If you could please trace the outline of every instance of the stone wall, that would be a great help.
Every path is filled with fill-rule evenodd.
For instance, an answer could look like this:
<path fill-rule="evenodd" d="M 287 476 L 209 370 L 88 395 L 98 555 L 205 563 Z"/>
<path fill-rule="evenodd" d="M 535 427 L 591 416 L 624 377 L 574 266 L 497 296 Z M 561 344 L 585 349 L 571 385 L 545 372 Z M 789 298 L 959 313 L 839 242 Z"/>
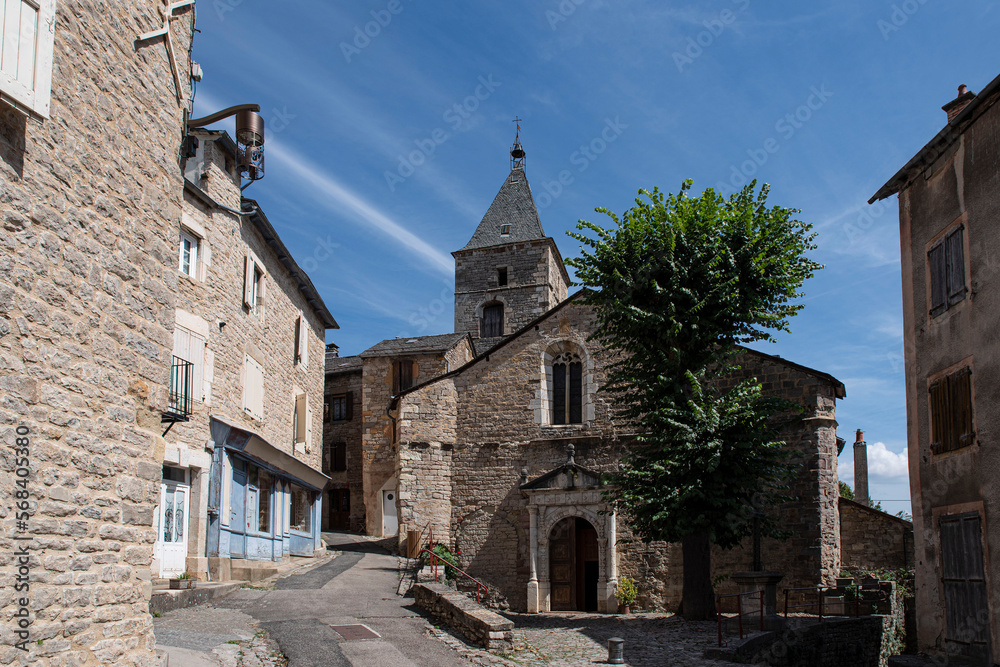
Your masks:
<path fill-rule="evenodd" d="M 56 9 L 51 118 L 35 123 L 0 102 L 0 379 L 0 489 L 0 664 L 26 660 L 38 665 L 149 665 L 155 663 L 153 631 L 149 611 L 153 508 L 157 504 L 164 446 L 159 418 L 166 406 L 177 278 L 177 225 L 181 215 L 181 174 L 177 159 L 183 118 L 162 39 L 135 44 L 136 34 L 161 27 L 160 2 L 100 3 L 83 0 L 65 0 Z M 15 458 L 15 427 L 27 428 L 28 517 L 24 531 L 15 522 Z M 191 36 L 193 9 L 181 9 L 170 24 L 180 72 L 190 69 L 185 57 Z M 12 619 L 21 597 L 27 599 L 30 641 L 19 651 Z M 29 551 L 30 590 L 15 592 L 17 560 L 11 554 L 20 545 Z"/>
<path fill-rule="evenodd" d="M 415 584 L 412 589 L 416 605 L 464 636 L 470 643 L 490 650 L 509 651 L 513 649 L 513 637 L 514 623 L 498 614 L 485 609 L 468 598 L 465 594 L 439 584 Z"/>
<path fill-rule="evenodd" d="M 567 295 L 567 285 L 551 239 L 539 239 L 522 243 L 456 252 L 455 321 L 455 332 L 469 332 L 475 339 L 480 336 L 481 307 L 485 302 L 498 301 L 504 304 L 504 334 L 513 333 L 564 300 Z M 508 285 L 498 286 L 497 270 L 500 266 L 507 268 Z"/>
<path fill-rule="evenodd" d="M 852 573 L 856 570 L 885 568 L 895 569 L 913 567 L 914 546 L 912 523 L 873 508 L 867 507 L 845 498 L 839 498 L 842 558 L 841 569 Z"/>
<path fill-rule="evenodd" d="M 327 461 L 323 472 L 332 477 L 327 489 L 350 489 L 350 530 L 363 531 L 365 527 L 365 512 L 363 488 L 361 436 L 363 420 L 362 411 L 362 374 L 361 367 L 348 372 L 330 373 L 326 376 L 325 392 L 327 397 L 350 392 L 351 408 L 351 419 L 324 423 L 323 427 L 323 443 L 326 448 L 336 442 L 344 442 L 346 446 L 346 471 L 332 471 L 332 461 Z M 324 511 L 323 524 L 325 530 L 329 528 L 328 520 L 330 507 L 328 493 L 324 500 Z"/>

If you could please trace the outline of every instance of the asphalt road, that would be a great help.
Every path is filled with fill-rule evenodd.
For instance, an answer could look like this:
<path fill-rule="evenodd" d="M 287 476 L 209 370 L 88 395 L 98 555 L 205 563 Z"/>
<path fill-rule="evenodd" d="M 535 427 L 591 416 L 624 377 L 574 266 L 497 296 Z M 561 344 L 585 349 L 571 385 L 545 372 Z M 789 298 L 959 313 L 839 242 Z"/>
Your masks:
<path fill-rule="evenodd" d="M 335 667 L 348 666 L 381 667 L 446 667 L 470 664 L 449 647 L 426 634 L 428 622 L 413 606 L 413 600 L 395 595 L 398 581 L 397 559 L 372 542 L 353 534 L 325 534 L 331 549 L 344 552 L 327 563 L 303 573 L 278 580 L 274 591 L 241 591 L 211 604 L 215 608 L 237 610 L 252 617 L 269 633 L 289 660 L 289 667 Z M 378 634 L 378 638 L 346 639 L 330 626 L 362 624 Z"/>

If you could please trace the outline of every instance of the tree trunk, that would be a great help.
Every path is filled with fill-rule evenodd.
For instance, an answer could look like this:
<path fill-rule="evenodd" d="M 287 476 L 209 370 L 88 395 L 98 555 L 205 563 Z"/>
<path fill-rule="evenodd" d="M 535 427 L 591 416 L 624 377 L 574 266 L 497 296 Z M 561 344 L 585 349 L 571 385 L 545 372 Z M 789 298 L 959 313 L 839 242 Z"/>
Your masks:
<path fill-rule="evenodd" d="M 714 620 L 716 616 L 714 596 L 712 587 L 710 553 L 711 543 L 708 532 L 686 536 L 682 542 L 683 568 L 682 616 L 688 620 Z"/>

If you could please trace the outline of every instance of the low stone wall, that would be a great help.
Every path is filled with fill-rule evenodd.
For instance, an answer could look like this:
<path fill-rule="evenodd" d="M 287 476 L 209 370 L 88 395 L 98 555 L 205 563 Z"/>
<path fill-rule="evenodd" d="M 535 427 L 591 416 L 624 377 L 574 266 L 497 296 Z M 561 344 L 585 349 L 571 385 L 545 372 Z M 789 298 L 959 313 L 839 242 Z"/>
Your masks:
<path fill-rule="evenodd" d="M 914 560 L 913 523 L 841 497 L 838 501 L 840 517 L 841 553 L 841 570 L 856 572 L 867 569 L 894 569 L 912 567 Z"/>
<path fill-rule="evenodd" d="M 501 650 L 510 651 L 513 647 L 513 622 L 483 608 L 471 600 L 466 595 L 441 584 L 425 583 L 418 583 L 411 588 L 417 605 L 439 619 L 451 628 L 459 632 L 471 643 L 489 650 Z"/>

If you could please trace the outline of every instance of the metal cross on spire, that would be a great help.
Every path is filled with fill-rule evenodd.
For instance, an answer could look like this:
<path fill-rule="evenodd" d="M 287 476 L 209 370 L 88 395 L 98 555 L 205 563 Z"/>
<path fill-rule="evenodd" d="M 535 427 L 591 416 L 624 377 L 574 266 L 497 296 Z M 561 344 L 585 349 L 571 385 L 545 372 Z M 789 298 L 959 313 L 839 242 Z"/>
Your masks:
<path fill-rule="evenodd" d="M 163 25 L 160 29 L 142 34 L 135 41 L 140 42 L 163 36 L 165 40 L 166 49 L 175 85 L 177 100 L 179 104 L 183 101 L 181 82 L 176 60 L 170 29 L 171 21 L 176 10 L 195 4 L 195 0 L 180 0 L 173 2 L 169 0 L 163 0 L 164 4 L 159 8 L 163 21 Z"/>
<path fill-rule="evenodd" d="M 511 166 L 512 170 L 516 167 L 523 168 L 523 164 L 525 153 L 521 145 L 519 137 L 521 119 L 515 115 L 515 119 L 513 121 L 516 125 L 516 133 L 515 140 L 510 152 L 511 156 Z"/>

